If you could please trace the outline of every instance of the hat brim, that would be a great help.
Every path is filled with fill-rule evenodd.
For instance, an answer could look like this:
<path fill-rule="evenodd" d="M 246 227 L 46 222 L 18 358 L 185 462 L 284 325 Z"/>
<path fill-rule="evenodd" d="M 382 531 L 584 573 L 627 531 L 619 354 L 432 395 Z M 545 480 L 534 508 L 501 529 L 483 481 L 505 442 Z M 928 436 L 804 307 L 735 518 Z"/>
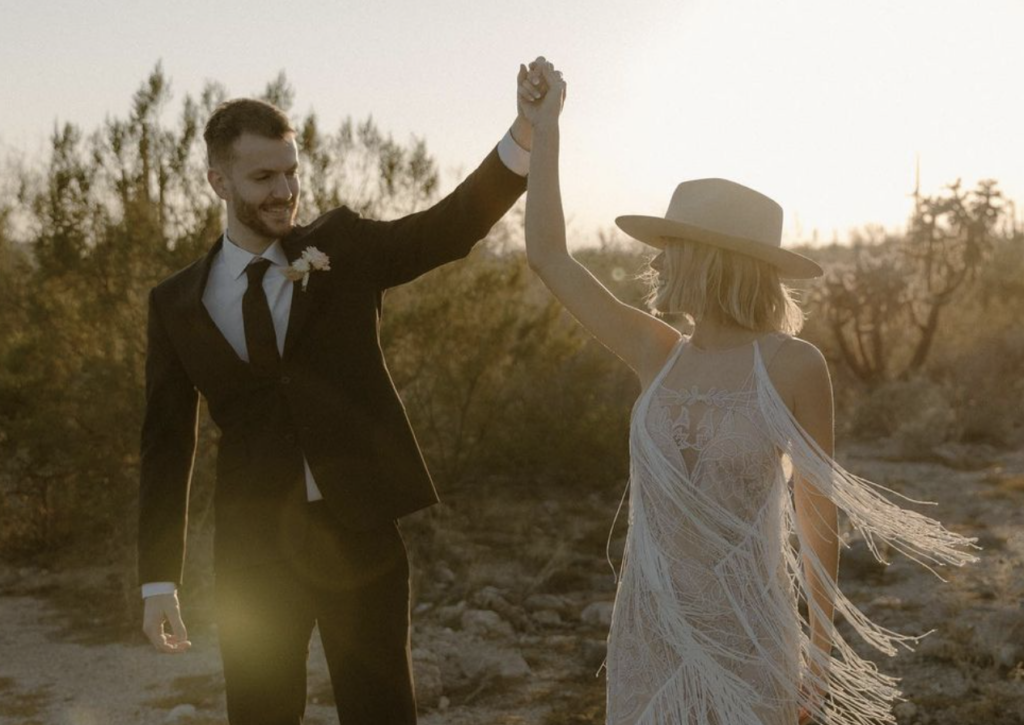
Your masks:
<path fill-rule="evenodd" d="M 825 273 L 818 263 L 800 254 L 762 242 L 723 234 L 692 225 L 659 217 L 636 215 L 618 216 L 615 221 L 619 228 L 628 235 L 648 245 L 661 249 L 674 239 L 700 242 L 757 258 L 775 266 L 782 277 L 793 279 L 809 279 L 821 276 Z"/>

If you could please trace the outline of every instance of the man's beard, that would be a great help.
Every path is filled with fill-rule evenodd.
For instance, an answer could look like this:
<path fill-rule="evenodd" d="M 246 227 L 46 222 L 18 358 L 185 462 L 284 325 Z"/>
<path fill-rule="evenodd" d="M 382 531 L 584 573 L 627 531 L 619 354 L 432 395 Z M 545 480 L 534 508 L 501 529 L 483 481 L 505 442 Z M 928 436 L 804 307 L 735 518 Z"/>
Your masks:
<path fill-rule="evenodd" d="M 275 204 L 251 204 L 242 200 L 237 200 L 235 208 L 235 214 L 239 222 L 260 236 L 269 239 L 278 239 L 285 236 L 293 228 L 297 203 L 297 198 L 293 198 L 290 202 Z M 288 208 L 289 212 L 286 219 L 283 219 L 279 226 L 272 226 L 264 221 L 260 215 L 260 210 L 268 211 L 277 208 Z"/>

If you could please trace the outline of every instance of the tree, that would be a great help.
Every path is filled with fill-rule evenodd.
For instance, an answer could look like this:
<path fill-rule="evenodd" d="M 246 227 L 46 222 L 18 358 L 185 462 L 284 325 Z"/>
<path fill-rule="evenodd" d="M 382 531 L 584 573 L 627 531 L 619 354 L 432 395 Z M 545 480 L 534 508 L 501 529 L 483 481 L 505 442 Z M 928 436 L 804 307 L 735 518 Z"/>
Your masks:
<path fill-rule="evenodd" d="M 870 384 L 912 375 L 922 369 L 932 349 L 943 311 L 974 281 L 992 249 L 995 230 L 1002 215 L 1002 199 L 994 181 L 982 181 L 974 191 L 963 191 L 959 182 L 952 184 L 944 195 L 918 198 L 905 236 L 875 235 L 875 239 L 855 239 L 853 262 L 832 264 L 825 275 L 811 290 L 811 302 L 824 317 L 844 362 L 857 378 Z"/>

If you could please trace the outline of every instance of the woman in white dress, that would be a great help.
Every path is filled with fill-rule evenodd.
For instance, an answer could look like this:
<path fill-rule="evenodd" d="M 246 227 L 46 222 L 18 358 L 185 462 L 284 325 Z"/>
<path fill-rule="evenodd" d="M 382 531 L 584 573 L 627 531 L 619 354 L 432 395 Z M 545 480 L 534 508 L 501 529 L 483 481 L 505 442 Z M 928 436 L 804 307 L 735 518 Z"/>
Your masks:
<path fill-rule="evenodd" d="M 795 725 L 811 722 L 852 725 L 894 722 L 890 705 L 897 696 L 896 681 L 856 654 L 832 626 L 837 611 L 865 641 L 889 655 L 918 638 L 893 632 L 870 621 L 837 588 L 840 538 L 836 519 L 840 508 L 877 556 L 880 542 L 928 566 L 972 562 L 971 541 L 890 500 L 898 495 L 847 472 L 833 460 L 833 401 L 827 365 L 816 347 L 797 338 L 804 316 L 779 277 L 808 278 L 822 274 L 816 262 L 781 248 L 782 208 L 756 191 L 723 179 L 702 179 L 679 184 L 665 217 L 620 216 L 616 222 L 626 233 L 662 251 L 652 260 L 652 308 L 663 313 L 685 313 L 696 325 L 687 337 L 657 317 L 620 302 L 567 252 L 558 176 L 559 118 L 566 88 L 561 75 L 542 59 L 520 74 L 520 96 L 534 126 L 526 216 L 526 241 L 530 265 L 581 324 L 636 372 L 642 391 L 631 414 L 629 528 L 608 645 L 607 722 L 611 725 Z"/>

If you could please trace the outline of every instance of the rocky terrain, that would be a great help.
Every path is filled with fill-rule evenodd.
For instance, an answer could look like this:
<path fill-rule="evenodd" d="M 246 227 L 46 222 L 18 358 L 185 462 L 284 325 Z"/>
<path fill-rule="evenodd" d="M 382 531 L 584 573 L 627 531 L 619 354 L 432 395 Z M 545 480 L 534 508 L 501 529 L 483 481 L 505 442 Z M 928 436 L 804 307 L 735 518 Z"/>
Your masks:
<path fill-rule="evenodd" d="M 533 483 L 489 482 L 483 486 L 446 495 L 446 504 L 407 520 L 403 528 L 414 565 L 414 663 L 423 725 L 578 725 L 603 723 L 603 645 L 614 596 L 614 582 L 604 546 L 620 492 L 581 493 Z M 900 725 L 1024 724 L 1024 455 L 981 448 L 944 448 L 930 462 L 887 461 L 884 446 L 850 448 L 842 458 L 848 468 L 910 497 L 940 501 L 926 510 L 955 530 L 979 538 L 981 563 L 967 568 L 941 571 L 945 584 L 915 564 L 894 556 L 890 567 L 876 563 L 860 542 L 851 539 L 842 559 L 842 583 L 856 603 L 881 624 L 910 634 L 935 630 L 912 652 L 872 657 L 883 670 L 902 676 L 905 698 L 895 709 Z M 197 610 L 191 613 L 193 650 L 185 656 L 161 657 L 121 621 L 135 591 L 121 586 L 118 572 L 109 568 L 53 570 L 25 566 L 0 570 L 0 725 L 156 725 L 164 723 L 212 724 L 224 721 L 215 627 Z M 308 724 L 336 723 L 322 656 L 315 637 L 311 655 Z M 621 552 L 624 522 L 621 518 L 611 540 L 612 561 Z"/>

